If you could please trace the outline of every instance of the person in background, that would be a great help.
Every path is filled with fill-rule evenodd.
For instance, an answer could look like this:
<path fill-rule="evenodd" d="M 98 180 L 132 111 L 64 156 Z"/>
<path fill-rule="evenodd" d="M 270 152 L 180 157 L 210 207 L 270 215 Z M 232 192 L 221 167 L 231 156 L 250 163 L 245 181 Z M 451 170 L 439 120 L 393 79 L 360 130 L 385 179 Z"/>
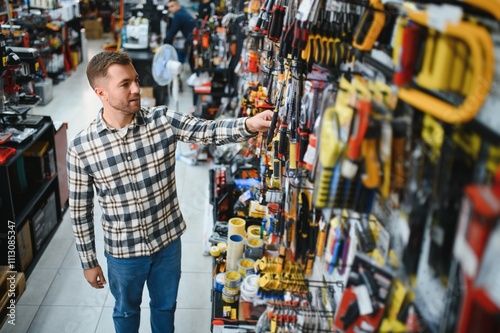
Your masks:
<path fill-rule="evenodd" d="M 69 208 L 75 239 L 85 278 L 92 287 L 100 289 L 106 284 L 106 279 L 97 259 L 94 228 L 94 196 L 97 195 L 102 212 L 100 223 L 103 228 L 110 290 L 115 299 L 113 318 L 116 333 L 135 333 L 139 331 L 141 302 L 144 285 L 147 284 L 150 298 L 151 328 L 153 333 L 169 333 L 174 331 L 174 316 L 181 270 L 181 235 L 186 231 L 186 223 L 180 210 L 176 187 L 175 170 L 177 141 L 221 145 L 226 143 L 247 141 L 259 132 L 269 131 L 273 112 L 269 110 L 249 118 L 225 119 L 216 121 L 204 120 L 161 106 L 151 108 L 141 107 L 140 90 L 138 75 L 128 55 L 122 52 L 101 52 L 91 59 L 87 68 L 87 76 L 91 87 L 101 101 L 103 106 L 92 123 L 71 140 L 67 153 L 67 162 L 69 193 Z"/>
<path fill-rule="evenodd" d="M 200 0 L 200 4 L 198 10 L 198 14 L 197 18 L 202 22 L 206 21 L 211 17 L 215 15 L 215 5 L 212 0 Z"/>
<path fill-rule="evenodd" d="M 192 54 L 193 29 L 197 26 L 197 21 L 188 11 L 181 7 L 181 6 L 177 0 L 170 0 L 167 4 L 167 9 L 171 17 L 170 24 L 167 28 L 167 32 L 164 39 L 164 43 L 172 44 L 175 36 L 180 31 L 186 40 L 183 55 L 188 57 L 188 61 L 190 66 L 191 72 L 194 72 L 194 60 Z"/>

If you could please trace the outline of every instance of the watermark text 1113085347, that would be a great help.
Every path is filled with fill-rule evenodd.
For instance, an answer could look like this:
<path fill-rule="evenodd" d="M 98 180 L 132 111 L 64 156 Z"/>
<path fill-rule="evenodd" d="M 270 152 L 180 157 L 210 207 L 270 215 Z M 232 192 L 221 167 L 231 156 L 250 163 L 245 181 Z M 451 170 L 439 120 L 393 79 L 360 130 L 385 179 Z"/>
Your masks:
<path fill-rule="evenodd" d="M 7 235 L 8 241 L 7 239 L 8 245 L 8 251 L 7 255 L 8 259 L 8 266 L 11 271 L 15 270 L 16 262 L 16 226 L 14 221 L 9 220 L 8 223 L 8 230 Z"/>
<path fill-rule="evenodd" d="M 7 259 L 8 257 L 7 263 L 9 271 L 7 273 L 7 290 L 9 301 L 7 305 L 7 316 L 8 318 L 7 323 L 15 326 L 16 314 L 16 301 L 17 297 L 16 292 L 16 270 L 15 272 L 16 264 L 16 226 L 14 221 L 8 221 L 7 241 L 8 247 Z"/>

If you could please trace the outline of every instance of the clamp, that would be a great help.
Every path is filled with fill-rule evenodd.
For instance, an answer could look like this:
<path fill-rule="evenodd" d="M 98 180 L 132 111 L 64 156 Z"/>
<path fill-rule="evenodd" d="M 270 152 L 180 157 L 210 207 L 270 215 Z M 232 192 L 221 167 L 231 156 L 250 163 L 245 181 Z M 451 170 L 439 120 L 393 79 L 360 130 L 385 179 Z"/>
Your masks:
<path fill-rule="evenodd" d="M 409 104 L 443 121 L 453 124 L 467 122 L 473 119 L 481 108 L 488 94 L 493 80 L 494 62 L 493 43 L 487 30 L 484 28 L 468 22 L 462 22 L 455 23 L 446 23 L 443 32 L 445 34 L 462 40 L 469 47 L 472 70 L 471 85 L 472 89 L 467 96 L 463 103 L 458 106 L 453 105 L 414 88 L 401 88 L 398 94 L 399 98 Z M 423 26 L 429 26 L 429 14 L 423 11 L 408 10 L 408 17 L 413 21 Z"/>

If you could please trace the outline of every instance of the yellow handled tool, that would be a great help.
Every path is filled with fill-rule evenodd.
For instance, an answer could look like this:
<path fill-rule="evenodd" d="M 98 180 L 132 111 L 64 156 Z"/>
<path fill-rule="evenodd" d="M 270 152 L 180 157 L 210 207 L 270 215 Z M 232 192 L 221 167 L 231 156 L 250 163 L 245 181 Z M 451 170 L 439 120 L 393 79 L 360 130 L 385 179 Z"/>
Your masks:
<path fill-rule="evenodd" d="M 319 208 L 323 208 L 327 207 L 331 189 L 331 181 L 333 177 L 334 169 L 339 160 L 344 148 L 344 144 L 340 138 L 340 132 L 338 118 L 336 111 L 334 107 L 330 107 L 324 111 L 321 127 L 319 147 L 320 151 L 319 158 L 319 172 L 314 189 L 313 200 L 315 207 Z"/>
<path fill-rule="evenodd" d="M 353 46 L 362 51 L 368 51 L 372 49 L 385 24 L 386 17 L 385 16 L 384 7 L 380 0 L 370 0 L 369 6 L 365 11 L 355 30 L 353 38 Z"/>
<path fill-rule="evenodd" d="M 454 53 L 452 41 L 450 37 L 429 28 L 429 31 L 425 45 L 425 52 L 422 67 L 417 76 L 416 81 L 419 86 L 429 89 L 444 90 L 449 90 L 451 74 L 452 74 L 454 70 L 453 66 Z M 460 77 L 460 82 L 462 82 Z"/>
<path fill-rule="evenodd" d="M 460 22 L 458 23 L 447 23 L 443 33 L 462 40 L 469 47 L 472 70 L 471 90 L 462 104 L 458 106 L 453 105 L 413 88 L 401 88 L 398 95 L 400 99 L 417 108 L 441 120 L 452 124 L 467 122 L 473 119 L 481 108 L 489 92 L 493 78 L 494 62 L 493 44 L 488 31 L 484 28 L 468 22 Z M 410 19 L 419 24 L 424 26 L 428 26 L 428 13 L 421 11 L 409 10 L 408 15 Z"/>
<path fill-rule="evenodd" d="M 481 9 L 487 12 L 497 19 L 495 20 L 500 20 L 500 0 L 461 0 L 459 1 Z"/>

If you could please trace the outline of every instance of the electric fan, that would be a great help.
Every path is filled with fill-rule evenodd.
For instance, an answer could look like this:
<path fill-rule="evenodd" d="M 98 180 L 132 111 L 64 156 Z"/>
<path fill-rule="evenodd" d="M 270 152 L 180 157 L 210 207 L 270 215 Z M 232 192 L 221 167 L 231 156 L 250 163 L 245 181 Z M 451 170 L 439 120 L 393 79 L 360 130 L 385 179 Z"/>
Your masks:
<path fill-rule="evenodd" d="M 152 75 L 156 83 L 161 86 L 172 84 L 172 88 L 171 93 L 176 110 L 178 110 L 179 80 L 179 76 L 182 71 L 182 63 L 178 61 L 177 51 L 171 44 L 163 44 L 156 52 L 153 59 L 152 70 Z"/>
<path fill-rule="evenodd" d="M 179 91 L 179 76 L 182 71 L 182 63 L 178 61 L 177 51 L 171 44 L 163 44 L 156 52 L 153 59 L 152 72 L 153 77 L 156 83 L 161 86 L 172 84 L 171 94 L 176 111 L 179 111 L 178 99 Z M 177 144 L 176 155 L 176 159 L 183 161 L 190 165 L 196 165 L 198 151 L 191 151 L 186 154 L 182 153 L 181 143 L 180 140 Z"/>

